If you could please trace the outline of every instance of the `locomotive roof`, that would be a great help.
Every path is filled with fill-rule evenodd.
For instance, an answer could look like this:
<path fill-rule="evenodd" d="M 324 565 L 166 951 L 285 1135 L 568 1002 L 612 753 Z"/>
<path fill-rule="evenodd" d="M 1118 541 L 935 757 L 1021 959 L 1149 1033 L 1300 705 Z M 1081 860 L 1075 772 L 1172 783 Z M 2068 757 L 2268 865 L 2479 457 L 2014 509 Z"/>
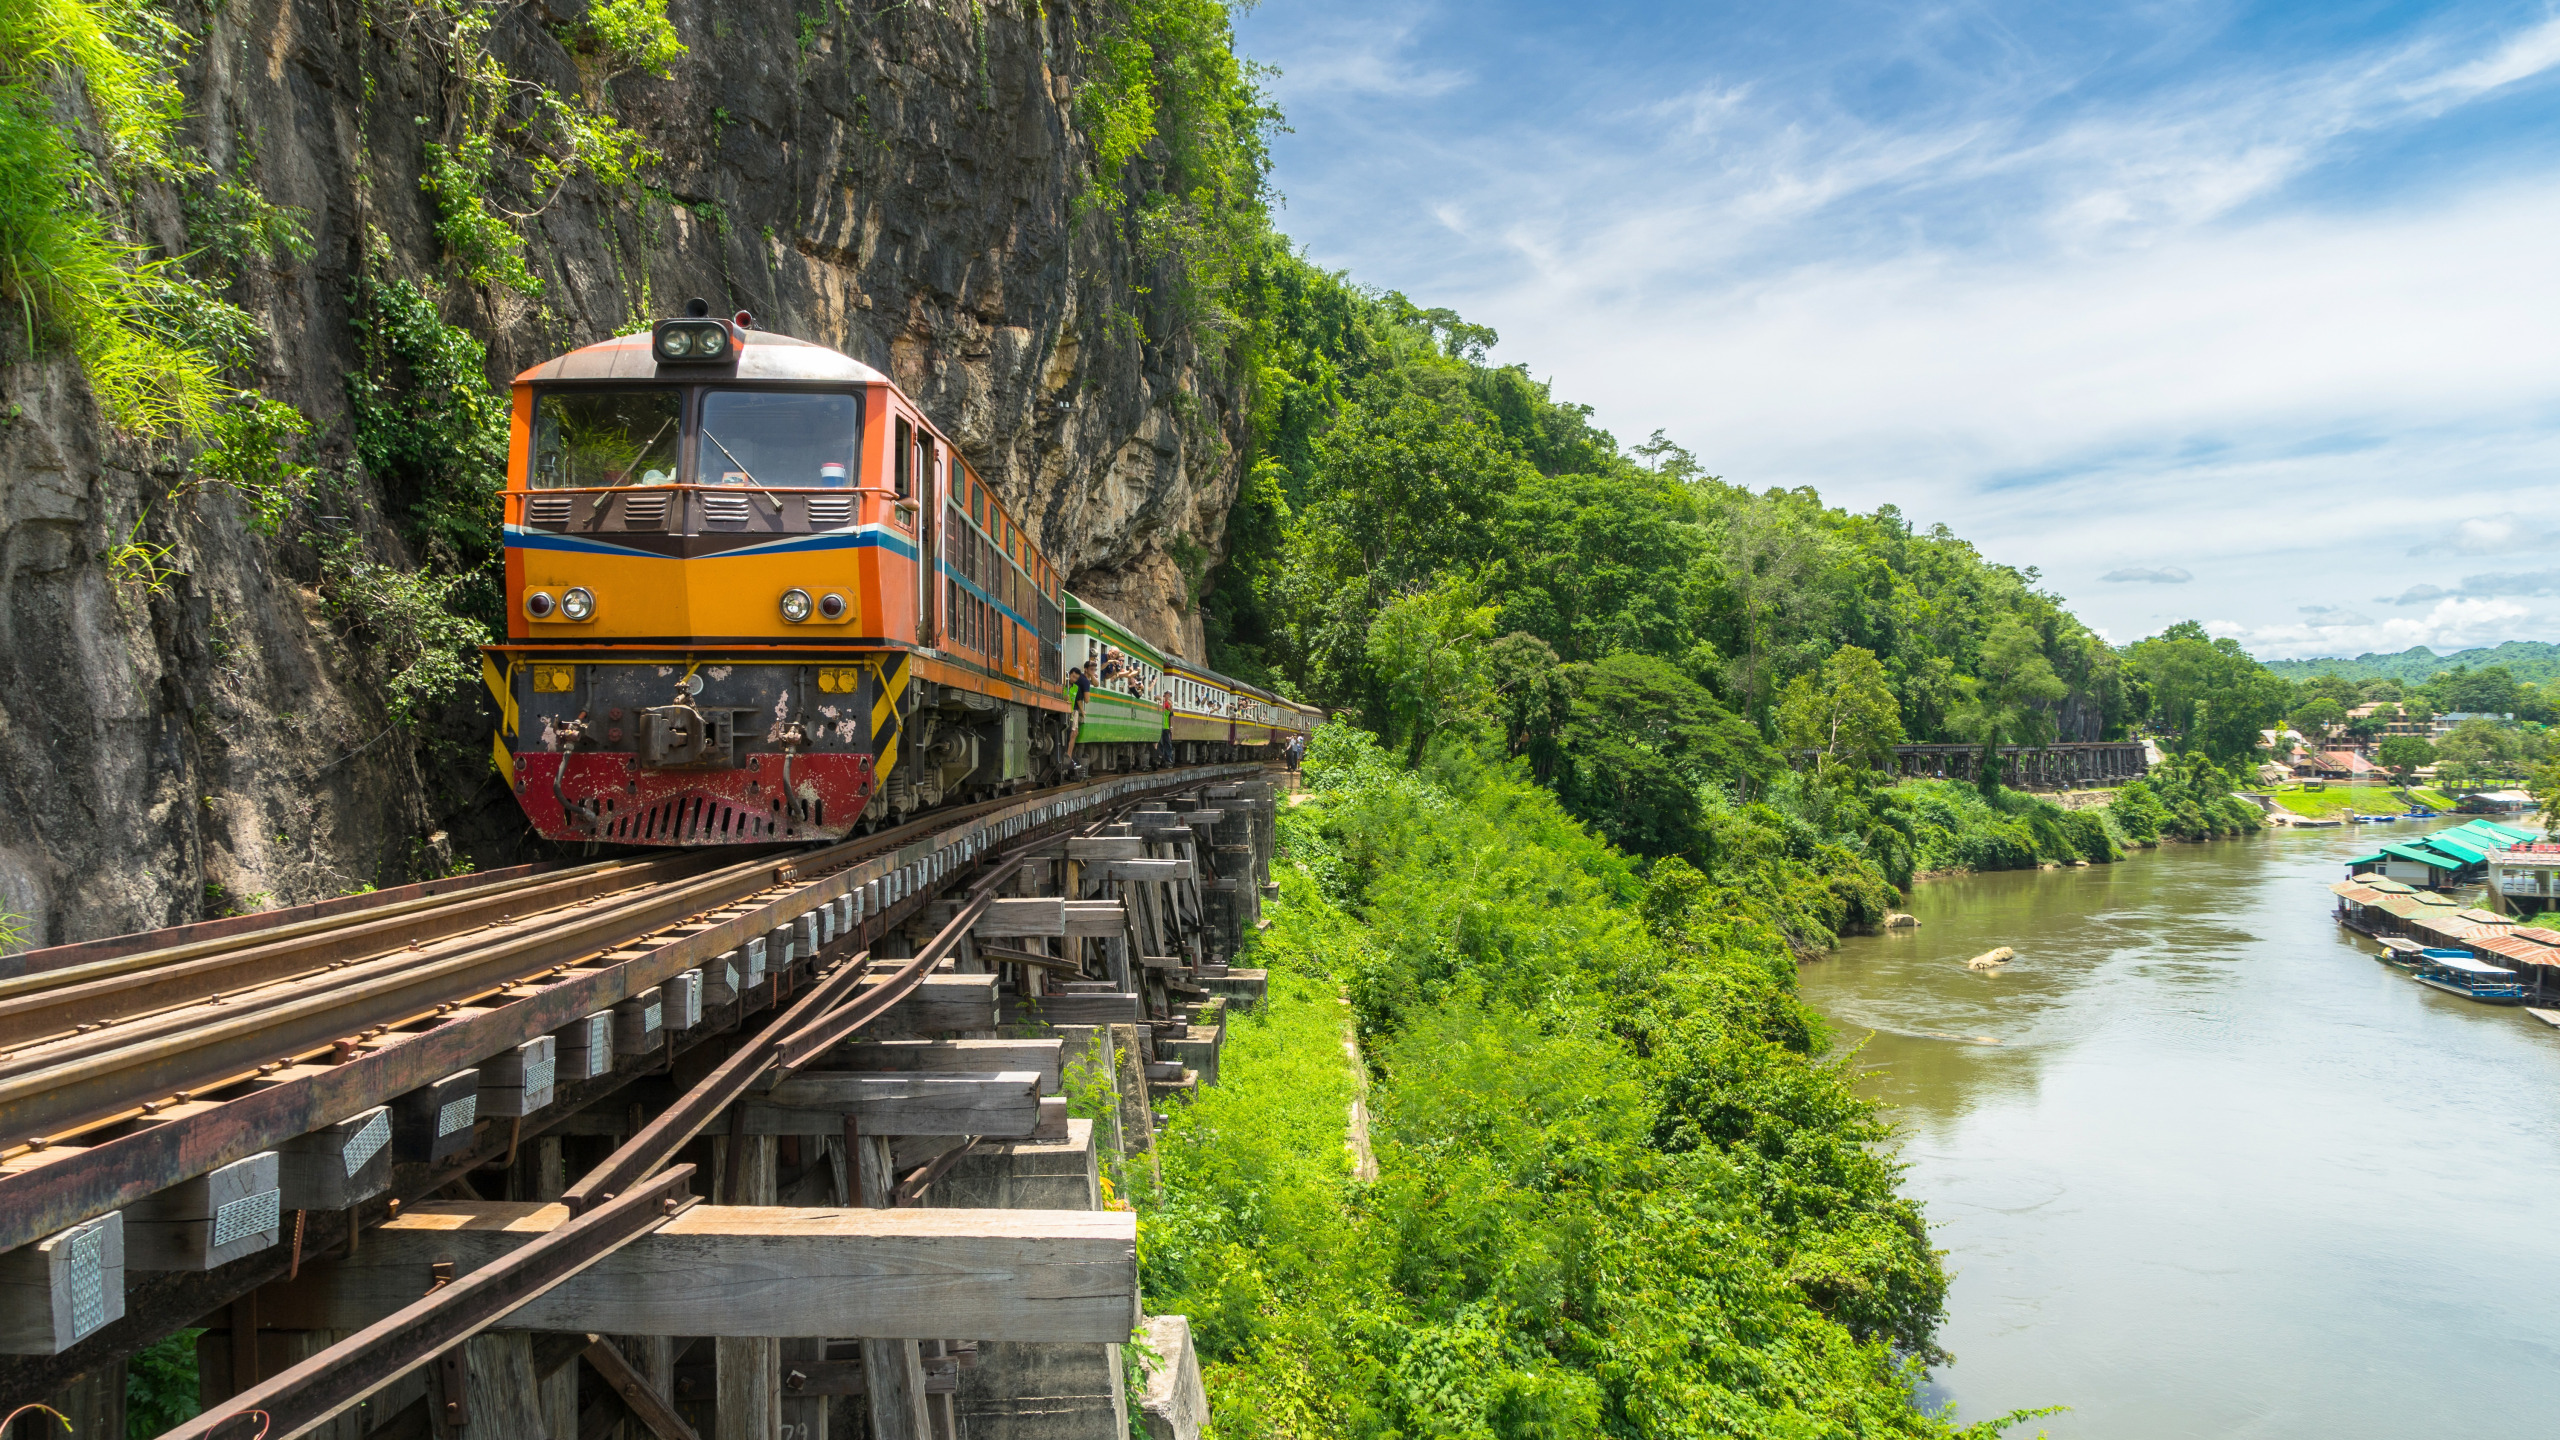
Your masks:
<path fill-rule="evenodd" d="M 516 377 L 516 383 L 607 380 L 718 381 L 783 381 L 862 384 L 886 382 L 883 373 L 834 349 L 774 332 L 753 329 L 738 333 L 740 347 L 735 365 L 659 364 L 654 357 L 650 332 L 610 338 L 569 352 L 527 369 Z"/>

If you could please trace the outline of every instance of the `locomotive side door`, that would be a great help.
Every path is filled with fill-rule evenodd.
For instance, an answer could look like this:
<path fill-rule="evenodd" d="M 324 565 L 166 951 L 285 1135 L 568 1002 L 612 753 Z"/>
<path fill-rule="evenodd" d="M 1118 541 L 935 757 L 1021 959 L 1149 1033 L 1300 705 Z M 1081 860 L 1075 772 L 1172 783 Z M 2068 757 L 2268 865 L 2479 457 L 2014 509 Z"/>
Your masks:
<path fill-rule="evenodd" d="M 939 562 L 944 534 L 939 497 L 937 453 L 933 438 L 920 426 L 916 428 L 915 449 L 911 462 L 916 480 L 916 502 L 921 512 L 917 564 L 917 644 L 927 647 L 938 647 L 941 628 L 937 622 L 939 596 L 941 591 Z"/>

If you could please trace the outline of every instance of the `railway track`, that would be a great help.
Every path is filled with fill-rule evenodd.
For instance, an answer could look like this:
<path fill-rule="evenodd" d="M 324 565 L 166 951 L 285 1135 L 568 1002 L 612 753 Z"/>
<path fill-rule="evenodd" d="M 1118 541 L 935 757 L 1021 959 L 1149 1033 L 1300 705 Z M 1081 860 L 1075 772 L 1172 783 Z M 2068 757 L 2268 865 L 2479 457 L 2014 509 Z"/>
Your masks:
<path fill-rule="evenodd" d="M 124 1322 L 58 1314 L 49 1335 L 19 1323 L 0 1362 L 0 1398 L 25 1397 L 294 1270 L 397 1212 L 400 1195 L 424 1195 L 643 1072 L 673 1076 L 678 1052 L 707 1043 L 731 1052 L 685 1098 L 563 1198 L 592 1215 L 655 1174 L 761 1072 L 807 1065 L 912 992 L 991 901 L 982 887 L 907 962 L 850 964 L 954 886 L 981 887 L 1005 862 L 1149 797 L 1260 774 L 1259 767 L 1230 765 L 1100 779 L 969 806 L 826 848 L 738 854 L 697 852 L 541 870 L 335 909 L 283 911 L 267 926 L 217 925 L 69 948 L 51 966 L 0 979 L 0 1253 L 15 1262 L 122 1211 L 141 1217 L 269 1152 L 345 1133 L 371 1115 L 408 1117 L 453 1078 L 583 1023 L 621 1014 L 681 982 L 711 985 L 689 1026 L 669 1022 L 660 1052 L 616 1056 L 611 1073 L 560 1086 L 550 1115 L 471 1125 L 422 1159 L 403 1141 L 397 1173 L 342 1210 L 306 1213 L 289 1185 L 279 1202 L 291 1240 L 226 1254 L 213 1216 L 195 1239 L 204 1263 L 134 1278 Z M 623 1215 L 604 1247 L 627 1243 L 635 1222 Z M 736 973 L 752 954 L 762 975 Z"/>

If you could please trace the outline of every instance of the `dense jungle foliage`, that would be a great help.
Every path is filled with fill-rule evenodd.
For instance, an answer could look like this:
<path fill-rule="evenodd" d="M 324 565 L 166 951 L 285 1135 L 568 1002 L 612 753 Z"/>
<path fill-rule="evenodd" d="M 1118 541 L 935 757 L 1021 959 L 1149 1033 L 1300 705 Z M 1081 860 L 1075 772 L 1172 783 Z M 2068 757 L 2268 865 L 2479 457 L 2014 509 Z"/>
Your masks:
<path fill-rule="evenodd" d="M 1913 1366 L 1931 1360 L 1947 1282 L 1916 1207 L 1898 1195 L 1886 1126 L 1796 995 L 1784 913 L 1749 895 L 1732 904 L 1678 860 L 1657 865 L 1649 882 L 1510 765 L 1443 744 L 1415 771 L 1368 736 L 1337 724 L 1322 731 L 1307 768 L 1314 798 L 1283 813 L 1281 901 L 1253 956 L 1272 976 L 1267 1008 L 1232 1021 L 1222 1086 L 1205 1092 L 1158 1141 L 1162 1196 L 1143 1206 L 1141 1260 L 1149 1312 L 1189 1315 L 1225 1440 L 1291 1437 L 1989 1436 L 1999 1421 L 1958 1430 L 1916 1405 Z M 1376 1177 L 1355 1179 L 1343 1119 L 1362 1082 L 1343 1052 L 1354 1031 L 1366 1054 Z"/>

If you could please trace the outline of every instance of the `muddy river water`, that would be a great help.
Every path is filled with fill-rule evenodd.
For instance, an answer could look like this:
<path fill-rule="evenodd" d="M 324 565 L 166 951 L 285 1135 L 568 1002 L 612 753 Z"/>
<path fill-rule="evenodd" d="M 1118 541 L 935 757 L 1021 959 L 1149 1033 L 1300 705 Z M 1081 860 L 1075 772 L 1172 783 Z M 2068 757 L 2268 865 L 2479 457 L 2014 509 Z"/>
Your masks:
<path fill-rule="evenodd" d="M 2560 1033 L 2527 1015 L 2432 991 L 2369 958 L 2375 947 L 2335 926 L 2327 886 L 2351 859 L 2416 823 L 2164 847 L 2111 866 L 1924 882 L 1911 900 L 1921 928 L 1855 940 L 1801 972 L 1804 994 L 1846 1040 L 1869 1037 L 1857 1061 L 1903 1127 L 1908 1178 L 1955 1275 L 1933 1396 L 1968 1420 L 2050 1403 L 2072 1409 L 2009 1433 L 2069 1440 L 2168 1440 L 2172 1437 L 2493 1437 L 2560 1434 Z M 2019 953 L 2003 974 L 1967 972 L 1964 959 L 2002 944 Z"/>

